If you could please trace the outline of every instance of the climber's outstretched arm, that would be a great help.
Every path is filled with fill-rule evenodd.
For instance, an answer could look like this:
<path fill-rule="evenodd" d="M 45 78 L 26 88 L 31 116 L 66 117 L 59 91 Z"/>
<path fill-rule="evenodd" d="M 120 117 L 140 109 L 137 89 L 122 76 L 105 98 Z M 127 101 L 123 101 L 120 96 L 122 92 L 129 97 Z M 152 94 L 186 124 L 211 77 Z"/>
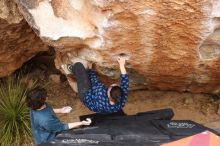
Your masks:
<path fill-rule="evenodd" d="M 117 61 L 118 61 L 121 73 L 122 74 L 127 74 L 125 67 L 125 58 L 121 57 L 118 57 Z"/>

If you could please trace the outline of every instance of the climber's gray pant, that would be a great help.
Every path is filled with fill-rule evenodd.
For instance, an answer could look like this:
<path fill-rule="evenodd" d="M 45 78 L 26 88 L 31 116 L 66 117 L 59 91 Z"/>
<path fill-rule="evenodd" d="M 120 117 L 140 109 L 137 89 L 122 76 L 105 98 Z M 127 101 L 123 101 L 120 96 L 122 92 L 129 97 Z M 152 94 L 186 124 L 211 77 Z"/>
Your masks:
<path fill-rule="evenodd" d="M 81 101 L 83 101 L 83 97 L 84 97 L 86 92 L 91 88 L 91 85 L 90 80 L 88 76 L 87 71 L 82 63 L 78 62 L 74 64 L 71 69 L 72 71 L 72 72 L 76 78 L 77 83 L 78 93 L 80 97 Z"/>

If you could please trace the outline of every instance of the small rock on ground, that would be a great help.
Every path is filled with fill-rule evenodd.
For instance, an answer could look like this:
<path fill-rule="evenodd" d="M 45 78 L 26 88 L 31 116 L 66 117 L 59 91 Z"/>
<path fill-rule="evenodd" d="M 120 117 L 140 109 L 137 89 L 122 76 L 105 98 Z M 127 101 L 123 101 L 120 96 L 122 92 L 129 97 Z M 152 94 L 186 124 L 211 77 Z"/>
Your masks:
<path fill-rule="evenodd" d="M 49 77 L 49 79 L 55 83 L 61 83 L 60 75 L 56 74 L 51 74 Z"/>

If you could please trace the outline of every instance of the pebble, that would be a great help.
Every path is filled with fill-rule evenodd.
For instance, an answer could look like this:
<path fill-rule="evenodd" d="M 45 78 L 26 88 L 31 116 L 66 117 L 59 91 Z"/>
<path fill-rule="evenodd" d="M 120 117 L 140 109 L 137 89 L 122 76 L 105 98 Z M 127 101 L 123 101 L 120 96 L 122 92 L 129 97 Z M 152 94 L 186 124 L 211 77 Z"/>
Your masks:
<path fill-rule="evenodd" d="M 59 74 L 51 74 L 49 77 L 49 79 L 55 83 L 59 84 L 60 82 L 61 84 L 61 79 Z"/>
<path fill-rule="evenodd" d="M 189 104 L 193 104 L 194 103 L 194 99 L 191 97 L 189 97 L 185 99 L 184 104 L 189 105 Z"/>

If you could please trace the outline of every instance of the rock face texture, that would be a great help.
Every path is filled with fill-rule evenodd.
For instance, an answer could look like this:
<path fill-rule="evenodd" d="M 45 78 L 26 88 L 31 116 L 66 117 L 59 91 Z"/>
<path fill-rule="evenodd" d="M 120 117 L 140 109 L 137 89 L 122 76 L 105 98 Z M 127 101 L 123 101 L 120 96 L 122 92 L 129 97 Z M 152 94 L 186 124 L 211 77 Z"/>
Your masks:
<path fill-rule="evenodd" d="M 85 65 L 89 61 L 96 63 L 99 72 L 113 78 L 117 78 L 118 74 L 116 58 L 121 55 L 127 58 L 127 67 L 130 74 L 131 86 L 135 87 L 142 85 L 150 89 L 155 89 L 185 91 L 195 92 L 220 93 L 220 0 L 128 0 L 28 0 L 16 0 L 22 14 L 35 31 L 46 43 L 56 47 L 57 56 L 56 61 L 57 68 L 61 69 L 61 65 L 70 62 L 82 61 Z"/>
<path fill-rule="evenodd" d="M 41 41 L 39 37 L 35 34 L 19 12 L 17 8 L 17 5 L 12 1 L 5 0 L 1 0 L 0 3 L 0 77 L 6 76 L 10 74 L 23 65 L 23 63 L 30 59 L 32 57 L 38 52 L 47 50 L 47 46 Z"/>

